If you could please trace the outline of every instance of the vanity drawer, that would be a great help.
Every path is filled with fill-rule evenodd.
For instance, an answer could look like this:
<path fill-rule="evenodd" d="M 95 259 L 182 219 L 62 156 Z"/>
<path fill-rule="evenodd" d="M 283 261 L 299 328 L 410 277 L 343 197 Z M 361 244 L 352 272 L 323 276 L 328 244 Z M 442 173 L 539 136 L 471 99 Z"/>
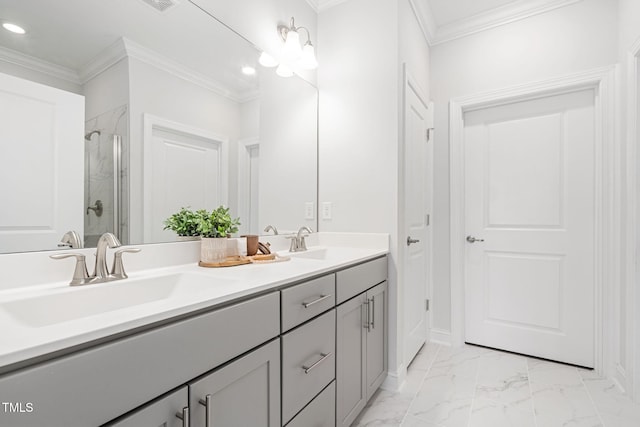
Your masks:
<path fill-rule="evenodd" d="M 383 257 L 337 272 L 336 275 L 336 286 L 337 304 L 340 304 L 374 286 L 386 280 L 388 275 L 387 268 L 387 257 Z"/>
<path fill-rule="evenodd" d="M 335 381 L 334 381 L 292 420 L 286 427 L 335 427 Z"/>
<path fill-rule="evenodd" d="M 287 422 L 308 403 L 335 378 L 335 308 L 325 314 L 306 324 L 282 336 L 282 406 L 283 422 Z"/>
<path fill-rule="evenodd" d="M 282 319 L 282 333 L 314 317 L 335 306 L 335 275 L 331 274 L 282 290 L 281 295 Z"/>

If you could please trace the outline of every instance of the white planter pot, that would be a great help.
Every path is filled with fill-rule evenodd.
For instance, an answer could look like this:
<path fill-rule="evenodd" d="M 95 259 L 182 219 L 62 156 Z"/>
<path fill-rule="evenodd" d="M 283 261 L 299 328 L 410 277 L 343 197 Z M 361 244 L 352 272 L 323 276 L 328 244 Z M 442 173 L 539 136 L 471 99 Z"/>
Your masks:
<path fill-rule="evenodd" d="M 223 262 L 226 258 L 227 254 L 227 250 L 228 238 L 201 238 L 201 252 L 200 261 L 207 263 L 216 263 Z"/>
<path fill-rule="evenodd" d="M 184 241 L 195 241 L 200 240 L 200 236 L 177 236 L 177 241 L 181 242 Z"/>

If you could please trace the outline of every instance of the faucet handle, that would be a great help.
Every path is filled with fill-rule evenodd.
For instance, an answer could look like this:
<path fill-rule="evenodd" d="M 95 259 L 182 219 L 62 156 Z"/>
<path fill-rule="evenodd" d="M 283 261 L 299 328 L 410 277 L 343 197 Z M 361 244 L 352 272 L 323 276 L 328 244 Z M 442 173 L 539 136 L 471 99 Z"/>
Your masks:
<path fill-rule="evenodd" d="M 86 265 L 86 258 L 84 254 L 74 253 L 70 253 L 68 254 L 60 254 L 50 255 L 50 258 L 57 260 L 73 257 L 77 258 L 76 259 L 76 264 L 72 280 L 71 279 L 70 285 L 73 286 L 82 285 L 88 283 L 89 277 L 88 271 Z"/>
<path fill-rule="evenodd" d="M 301 251 L 307 251 L 306 242 L 305 238 L 309 235 L 301 235 L 298 240 L 298 250 Z"/>
<path fill-rule="evenodd" d="M 123 253 L 137 253 L 142 250 L 139 248 L 126 248 L 116 251 L 114 254 L 114 259 L 111 274 L 117 279 L 124 279 L 128 277 L 124 269 L 122 258 Z"/>

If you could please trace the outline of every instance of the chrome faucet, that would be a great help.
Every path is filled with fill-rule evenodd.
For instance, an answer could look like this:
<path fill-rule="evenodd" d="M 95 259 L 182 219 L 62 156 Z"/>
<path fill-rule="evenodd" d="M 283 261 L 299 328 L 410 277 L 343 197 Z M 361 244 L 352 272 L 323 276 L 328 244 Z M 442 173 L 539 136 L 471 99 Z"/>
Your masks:
<path fill-rule="evenodd" d="M 115 235 L 111 233 L 104 233 L 98 241 L 96 251 L 96 261 L 93 275 L 89 276 L 86 266 L 85 255 L 78 253 L 67 253 L 51 255 L 51 259 L 63 259 L 71 257 L 76 257 L 76 265 L 73 277 L 70 283 L 71 286 L 100 283 L 124 279 L 128 277 L 125 272 L 122 260 L 123 253 L 128 252 L 140 252 L 140 248 L 125 248 L 118 251 L 114 254 L 114 262 L 110 273 L 107 266 L 107 248 L 119 248 L 121 244 Z"/>
<path fill-rule="evenodd" d="M 84 247 L 83 242 L 80 236 L 77 232 L 72 230 L 65 233 L 61 239 L 60 244 L 59 242 L 58 247 L 68 247 L 76 249 L 82 248 Z"/>
<path fill-rule="evenodd" d="M 114 234 L 110 233 L 103 233 L 98 241 L 96 251 L 96 261 L 92 280 L 92 283 L 101 283 L 109 280 L 110 276 L 106 260 L 107 248 L 117 248 L 121 246 L 120 242 Z"/>
<path fill-rule="evenodd" d="M 271 225 L 267 225 L 264 230 L 264 232 L 274 231 L 274 235 L 278 235 L 279 234 L 277 229 L 276 227 Z"/>
<path fill-rule="evenodd" d="M 297 232 L 296 236 L 291 236 L 290 252 L 298 252 L 307 250 L 305 238 L 309 235 L 308 234 L 304 235 L 301 233 L 305 232 L 310 233 L 314 232 L 307 226 L 302 226 Z"/>

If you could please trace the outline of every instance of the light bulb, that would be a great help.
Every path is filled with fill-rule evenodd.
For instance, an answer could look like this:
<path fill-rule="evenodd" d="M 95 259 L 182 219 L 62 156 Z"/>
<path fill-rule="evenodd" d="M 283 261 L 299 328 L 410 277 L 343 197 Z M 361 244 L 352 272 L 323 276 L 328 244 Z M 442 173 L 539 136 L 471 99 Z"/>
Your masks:
<path fill-rule="evenodd" d="M 276 70 L 276 74 L 279 76 L 284 77 L 289 77 L 293 76 L 293 72 L 291 68 L 287 65 L 283 63 L 281 63 Z"/>
<path fill-rule="evenodd" d="M 318 64 L 317 60 L 315 56 L 315 50 L 313 46 L 310 42 L 307 42 L 303 48 L 301 57 L 299 63 L 299 67 L 302 69 L 308 70 L 317 68 Z"/>
<path fill-rule="evenodd" d="M 262 66 L 267 67 L 274 67 L 278 65 L 278 61 L 272 56 L 265 52 L 262 52 L 259 58 L 259 62 Z"/>
<path fill-rule="evenodd" d="M 250 66 L 243 66 L 241 69 L 242 73 L 246 75 L 251 76 L 256 74 L 256 69 Z"/>
<path fill-rule="evenodd" d="M 7 22 L 6 22 L 2 24 L 2 25 L 6 30 L 16 34 L 18 34 L 22 35 L 26 33 L 25 29 L 15 24 Z"/>
<path fill-rule="evenodd" d="M 298 60 L 302 56 L 302 51 L 299 40 L 299 35 L 297 31 L 293 30 L 288 30 L 285 43 L 282 49 L 282 57 L 285 62 L 293 63 Z"/>

